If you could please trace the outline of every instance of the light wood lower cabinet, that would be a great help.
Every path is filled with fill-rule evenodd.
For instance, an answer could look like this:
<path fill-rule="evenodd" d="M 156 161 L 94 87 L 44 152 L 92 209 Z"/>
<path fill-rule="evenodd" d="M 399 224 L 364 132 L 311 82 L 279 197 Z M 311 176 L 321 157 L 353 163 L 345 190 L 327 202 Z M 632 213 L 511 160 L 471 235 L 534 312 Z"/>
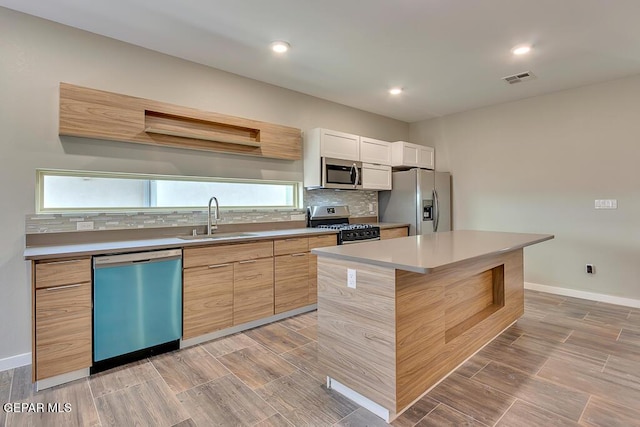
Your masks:
<path fill-rule="evenodd" d="M 313 304 L 317 303 L 317 255 L 309 253 L 308 274 L 308 282 L 309 286 L 308 293 L 308 300 L 309 304 Z M 333 246 L 337 245 L 337 235 L 333 234 L 331 235 L 315 236 L 309 237 L 309 241 L 308 246 L 310 251 L 315 248 Z"/>
<path fill-rule="evenodd" d="M 269 316 L 274 314 L 273 263 L 273 241 L 258 241 L 245 243 L 185 248 L 183 254 L 183 339 L 189 339 L 233 326 Z"/>
<path fill-rule="evenodd" d="M 234 266 L 232 262 L 223 264 L 215 264 L 208 266 L 185 269 L 183 273 L 183 339 L 191 338 L 225 328 L 233 325 L 233 292 Z"/>
<path fill-rule="evenodd" d="M 82 369 L 89 368 L 92 364 L 92 300 L 91 281 L 37 289 L 35 293 L 34 328 L 35 335 L 34 339 L 35 381 Z M 36 285 L 38 280 L 36 272 Z"/>
<path fill-rule="evenodd" d="M 390 239 L 401 237 L 407 237 L 408 235 L 408 227 L 398 227 L 400 228 L 382 229 L 380 232 L 380 236 L 381 240 Z"/>
<path fill-rule="evenodd" d="M 309 287 L 308 283 L 309 271 L 308 261 L 309 257 L 308 252 L 301 252 L 275 257 L 275 314 L 280 313 L 308 305 Z"/>
<path fill-rule="evenodd" d="M 234 266 L 233 307 L 233 324 L 236 325 L 267 317 L 274 314 L 274 263 L 273 258 L 265 258 L 263 259 L 251 260 L 236 262 Z"/>

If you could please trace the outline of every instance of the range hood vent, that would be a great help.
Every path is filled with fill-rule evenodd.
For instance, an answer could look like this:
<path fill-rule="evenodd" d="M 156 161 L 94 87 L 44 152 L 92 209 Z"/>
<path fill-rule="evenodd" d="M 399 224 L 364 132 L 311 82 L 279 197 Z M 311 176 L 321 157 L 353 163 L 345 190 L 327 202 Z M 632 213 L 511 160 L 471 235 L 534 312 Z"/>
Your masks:
<path fill-rule="evenodd" d="M 530 80 L 535 78 L 534 74 L 528 71 L 504 77 L 501 79 L 503 80 L 509 84 L 514 84 Z"/>

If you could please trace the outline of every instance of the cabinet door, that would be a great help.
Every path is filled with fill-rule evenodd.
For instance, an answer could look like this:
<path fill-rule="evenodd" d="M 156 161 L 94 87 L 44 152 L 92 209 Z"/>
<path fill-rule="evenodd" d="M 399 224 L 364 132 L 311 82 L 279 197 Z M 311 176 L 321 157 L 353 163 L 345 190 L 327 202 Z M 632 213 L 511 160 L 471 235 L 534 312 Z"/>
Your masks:
<path fill-rule="evenodd" d="M 317 255 L 309 254 L 309 266 L 308 275 L 309 291 L 308 300 L 309 304 L 313 304 L 317 302 Z M 309 237 L 309 250 L 316 248 L 323 247 L 333 246 L 337 245 L 337 235 L 325 235 L 323 236 L 315 236 Z"/>
<path fill-rule="evenodd" d="M 418 151 L 418 167 L 434 170 L 434 149 L 431 147 L 423 146 L 419 146 Z"/>
<path fill-rule="evenodd" d="M 275 257 L 275 314 L 284 312 L 308 305 L 308 252 L 279 256 Z"/>
<path fill-rule="evenodd" d="M 360 137 L 357 135 L 322 129 L 320 133 L 320 153 L 321 157 L 326 157 L 346 160 L 359 161 L 360 157 Z"/>
<path fill-rule="evenodd" d="M 89 368 L 92 364 L 92 305 L 91 282 L 37 289 L 35 296 L 35 347 L 36 379 L 39 380 L 81 369 Z"/>
<path fill-rule="evenodd" d="M 402 147 L 402 165 L 407 166 L 418 166 L 418 147 L 412 144 L 404 143 Z"/>
<path fill-rule="evenodd" d="M 363 163 L 362 168 L 362 189 L 381 190 L 392 190 L 392 174 L 391 167 L 389 166 L 366 164 Z"/>
<path fill-rule="evenodd" d="M 406 227 L 399 227 L 401 228 L 386 229 L 382 229 L 380 232 L 380 236 L 381 240 L 390 239 L 401 237 L 407 237 L 408 235 L 408 228 Z"/>
<path fill-rule="evenodd" d="M 229 263 L 187 269 L 183 270 L 183 338 L 188 339 L 228 327 L 233 326 L 233 264 Z"/>
<path fill-rule="evenodd" d="M 360 159 L 362 162 L 385 165 L 391 165 L 391 143 L 384 141 L 363 137 L 360 138 Z"/>
<path fill-rule="evenodd" d="M 233 324 L 237 325 L 273 315 L 274 313 L 274 270 L 273 266 L 274 262 L 273 258 L 263 258 L 265 259 L 241 261 L 234 264 L 233 318 Z"/>

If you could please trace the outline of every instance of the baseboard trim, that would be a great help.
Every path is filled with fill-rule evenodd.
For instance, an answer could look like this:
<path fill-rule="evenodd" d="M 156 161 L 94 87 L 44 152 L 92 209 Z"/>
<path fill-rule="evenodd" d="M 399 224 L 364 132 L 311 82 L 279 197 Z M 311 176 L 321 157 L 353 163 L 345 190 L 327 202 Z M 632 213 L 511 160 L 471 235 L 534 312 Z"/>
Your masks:
<path fill-rule="evenodd" d="M 640 300 L 603 294 L 566 288 L 545 285 L 528 282 L 524 282 L 524 288 L 526 289 L 553 294 L 572 297 L 624 306 L 636 308 L 640 308 Z"/>
<path fill-rule="evenodd" d="M 363 395 L 332 378 L 327 376 L 327 388 L 332 389 L 337 392 L 368 410 L 388 423 L 390 422 L 390 411 Z"/>
<path fill-rule="evenodd" d="M 52 377 L 36 381 L 36 391 L 40 391 L 49 388 L 53 387 L 73 381 L 79 379 L 87 377 L 90 375 L 90 368 L 84 368 L 79 370 L 78 370 L 59 375 Z"/>
<path fill-rule="evenodd" d="M 0 359 L 0 372 L 20 367 L 30 365 L 32 361 L 32 354 L 30 353 L 26 353 L 8 357 L 6 358 Z"/>

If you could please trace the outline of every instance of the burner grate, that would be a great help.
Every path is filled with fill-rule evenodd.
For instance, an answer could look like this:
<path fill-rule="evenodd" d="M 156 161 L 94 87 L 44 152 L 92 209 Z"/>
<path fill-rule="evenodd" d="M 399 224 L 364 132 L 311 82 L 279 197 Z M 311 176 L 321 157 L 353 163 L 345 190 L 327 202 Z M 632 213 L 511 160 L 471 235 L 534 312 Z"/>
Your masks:
<path fill-rule="evenodd" d="M 318 225 L 317 228 L 320 228 L 336 230 L 347 230 L 368 229 L 375 228 L 375 226 L 368 224 L 354 224 L 343 223 L 339 224 L 334 224 Z"/>

